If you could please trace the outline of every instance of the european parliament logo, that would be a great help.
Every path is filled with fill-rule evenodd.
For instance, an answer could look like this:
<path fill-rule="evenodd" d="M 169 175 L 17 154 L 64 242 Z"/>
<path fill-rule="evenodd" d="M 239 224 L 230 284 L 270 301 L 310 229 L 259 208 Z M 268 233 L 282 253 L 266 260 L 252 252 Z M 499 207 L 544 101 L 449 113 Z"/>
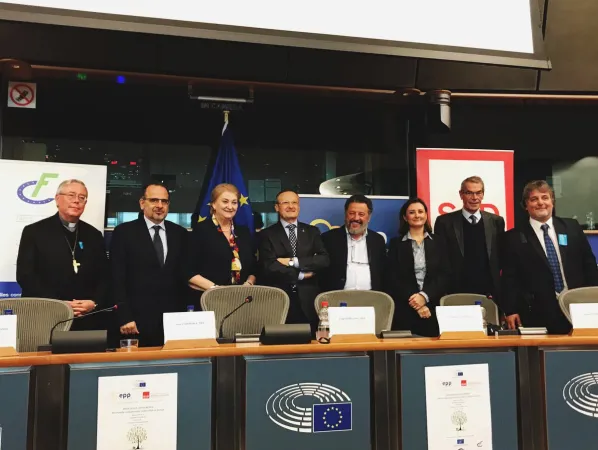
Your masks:
<path fill-rule="evenodd" d="M 266 403 L 266 412 L 271 421 L 282 428 L 299 433 L 314 433 L 344 431 L 352 431 L 352 403 L 350 397 L 343 391 L 333 386 L 320 383 L 298 383 L 280 388 L 270 396 Z M 310 398 L 315 401 L 309 406 Z"/>
<path fill-rule="evenodd" d="M 594 393 L 595 389 L 598 384 L 598 372 L 592 372 L 579 375 L 569 380 L 564 386 L 562 395 L 565 402 L 569 407 L 578 413 L 589 417 L 598 418 L 598 398 Z"/>

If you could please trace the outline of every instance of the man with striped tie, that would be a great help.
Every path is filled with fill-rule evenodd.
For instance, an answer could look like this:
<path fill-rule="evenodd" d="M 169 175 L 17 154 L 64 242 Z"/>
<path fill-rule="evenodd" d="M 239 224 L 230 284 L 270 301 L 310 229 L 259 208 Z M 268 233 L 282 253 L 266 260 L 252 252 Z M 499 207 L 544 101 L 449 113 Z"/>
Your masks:
<path fill-rule="evenodd" d="M 563 290 L 598 285 L 598 271 L 595 257 L 581 227 L 576 220 L 552 216 L 555 202 L 554 192 L 547 182 L 541 180 L 529 182 L 523 190 L 522 205 L 529 214 L 529 221 L 523 225 L 507 232 L 505 236 L 505 251 L 502 276 L 504 295 L 501 300 L 501 306 L 506 313 L 509 326 L 512 329 L 522 325 L 528 327 L 546 327 L 551 334 L 567 334 L 572 327 L 560 309 L 557 298 Z"/>
<path fill-rule="evenodd" d="M 298 221 L 300 209 L 299 196 L 295 191 L 286 190 L 279 193 L 276 197 L 275 209 L 280 219 L 277 223 L 263 230 L 259 234 L 260 241 L 259 250 L 259 260 L 261 268 L 262 284 L 280 288 L 286 291 L 290 299 L 290 306 L 287 318 L 287 323 L 310 323 L 313 331 L 317 327 L 318 319 L 314 306 L 314 301 L 320 290 L 318 276 L 329 264 L 329 257 L 321 238 L 318 228 Z"/>

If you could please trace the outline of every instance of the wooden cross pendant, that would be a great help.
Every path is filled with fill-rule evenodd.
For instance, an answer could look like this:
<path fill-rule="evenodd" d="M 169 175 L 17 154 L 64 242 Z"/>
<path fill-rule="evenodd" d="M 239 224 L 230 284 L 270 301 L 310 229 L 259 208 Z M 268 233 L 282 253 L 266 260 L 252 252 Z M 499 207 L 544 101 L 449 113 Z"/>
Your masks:
<path fill-rule="evenodd" d="M 73 269 L 75 274 L 79 273 L 78 272 L 78 268 L 81 264 L 76 261 L 78 260 L 74 259 L 73 260 Z"/>

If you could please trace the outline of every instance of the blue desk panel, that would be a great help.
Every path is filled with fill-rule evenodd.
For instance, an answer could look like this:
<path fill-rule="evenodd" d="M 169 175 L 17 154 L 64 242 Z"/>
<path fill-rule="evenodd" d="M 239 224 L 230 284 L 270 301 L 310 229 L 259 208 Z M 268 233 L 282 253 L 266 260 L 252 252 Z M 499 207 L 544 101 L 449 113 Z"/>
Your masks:
<path fill-rule="evenodd" d="M 489 367 L 491 412 L 492 422 L 492 447 L 496 450 L 518 450 L 517 382 L 515 353 L 510 350 L 501 351 L 466 353 L 397 353 L 400 370 L 401 425 L 402 435 L 398 437 L 402 440 L 402 448 L 406 450 L 428 450 L 425 379 L 425 368 L 433 366 L 449 366 L 487 363 Z M 483 443 L 475 443 L 465 448 L 484 448 Z"/>
<path fill-rule="evenodd" d="M 0 449 L 13 450 L 27 450 L 27 444 L 28 410 L 29 397 L 30 367 L 21 368 L 0 368 Z"/>
<path fill-rule="evenodd" d="M 68 450 L 88 450 L 96 448 L 97 434 L 98 378 L 108 376 L 160 374 L 165 373 L 178 373 L 177 424 L 177 450 L 211 450 L 212 424 L 212 364 L 209 359 L 147 361 L 103 364 L 75 364 L 70 366 L 68 430 Z"/>
<path fill-rule="evenodd" d="M 547 441 L 549 450 L 567 450 L 588 449 L 593 447 L 598 439 L 598 350 L 545 350 L 543 354 L 544 358 Z"/>
<path fill-rule="evenodd" d="M 371 448 L 370 418 L 370 358 L 363 353 L 355 354 L 298 355 L 290 357 L 245 357 L 245 450 L 331 450 L 335 449 L 350 450 L 367 450 Z"/>

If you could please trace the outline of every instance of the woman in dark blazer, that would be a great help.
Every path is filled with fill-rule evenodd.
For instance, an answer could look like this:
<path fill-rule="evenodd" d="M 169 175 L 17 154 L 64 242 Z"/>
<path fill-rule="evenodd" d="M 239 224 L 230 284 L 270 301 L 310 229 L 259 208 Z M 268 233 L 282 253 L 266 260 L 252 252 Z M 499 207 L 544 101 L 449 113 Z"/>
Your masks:
<path fill-rule="evenodd" d="M 212 215 L 204 220 L 195 227 L 192 233 L 189 251 L 189 283 L 192 288 L 200 291 L 204 291 L 222 286 L 233 285 L 251 285 L 255 284 L 256 261 L 250 232 L 247 227 L 235 225 L 233 220 L 239 206 L 240 193 L 234 185 L 228 184 L 220 184 L 214 188 L 211 194 L 211 209 Z"/>
<path fill-rule="evenodd" d="M 441 297 L 445 294 L 448 281 L 447 261 L 443 243 L 440 237 L 433 235 L 428 219 L 428 208 L 421 199 L 415 198 L 407 201 L 400 210 L 400 220 L 399 237 L 391 239 L 388 260 L 387 283 L 388 291 L 395 301 L 395 312 L 392 329 L 410 329 L 414 334 L 431 337 L 438 336 L 439 332 L 435 311 Z"/>

